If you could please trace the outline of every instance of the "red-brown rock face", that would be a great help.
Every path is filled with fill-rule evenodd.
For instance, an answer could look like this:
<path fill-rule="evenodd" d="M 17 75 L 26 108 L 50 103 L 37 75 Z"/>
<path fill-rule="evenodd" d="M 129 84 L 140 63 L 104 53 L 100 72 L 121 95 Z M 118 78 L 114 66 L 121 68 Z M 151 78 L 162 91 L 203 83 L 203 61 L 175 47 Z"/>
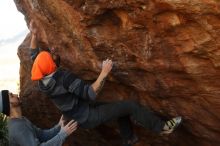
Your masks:
<path fill-rule="evenodd" d="M 218 146 L 220 142 L 220 57 L 220 2 L 217 0 L 14 0 L 17 6 L 18 10 L 24 14 L 27 22 L 31 19 L 35 20 L 40 28 L 38 35 L 39 43 L 45 42 L 50 46 L 55 47 L 62 60 L 62 66 L 71 70 L 77 74 L 82 78 L 91 82 L 95 80 L 99 73 L 101 61 L 107 58 L 111 58 L 115 64 L 114 68 L 105 85 L 105 87 L 98 99 L 110 101 L 115 100 L 132 99 L 150 107 L 157 113 L 165 118 L 169 118 L 180 114 L 184 118 L 182 126 L 175 132 L 167 137 L 156 135 L 139 127 L 135 127 L 140 139 L 139 146 Z M 40 94 L 35 83 L 30 81 L 30 76 L 31 62 L 28 53 L 28 48 L 30 41 L 30 35 L 26 39 L 19 49 L 19 56 L 21 60 L 21 94 L 23 97 L 25 115 L 38 124 L 42 126 L 48 126 L 58 120 L 58 113 L 51 102 Z M 101 127 L 96 130 L 88 131 L 78 130 L 80 131 L 71 138 L 75 140 L 75 145 L 105 146 L 119 145 L 119 140 L 117 132 L 111 128 L 116 126 L 108 125 L 110 126 Z"/>

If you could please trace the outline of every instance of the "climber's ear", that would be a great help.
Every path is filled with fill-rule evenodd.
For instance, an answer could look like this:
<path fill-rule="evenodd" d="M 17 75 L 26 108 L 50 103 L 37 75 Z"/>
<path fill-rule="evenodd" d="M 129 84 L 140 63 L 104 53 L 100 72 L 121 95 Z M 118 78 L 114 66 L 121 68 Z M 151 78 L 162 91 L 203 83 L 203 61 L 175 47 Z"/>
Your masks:
<path fill-rule="evenodd" d="M 52 53 L 52 57 L 54 62 L 55 62 L 56 66 L 59 67 L 60 65 L 61 60 L 59 55 L 54 53 Z"/>

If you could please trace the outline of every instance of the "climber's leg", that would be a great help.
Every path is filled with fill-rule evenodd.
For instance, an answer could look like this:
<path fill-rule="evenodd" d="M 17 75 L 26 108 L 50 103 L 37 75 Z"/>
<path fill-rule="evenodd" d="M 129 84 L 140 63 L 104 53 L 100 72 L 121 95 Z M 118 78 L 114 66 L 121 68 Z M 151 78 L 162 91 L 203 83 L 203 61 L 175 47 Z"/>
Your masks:
<path fill-rule="evenodd" d="M 94 127 L 101 124 L 114 119 L 118 119 L 120 117 L 128 116 L 137 123 L 148 129 L 158 133 L 161 132 L 165 124 L 165 122 L 163 121 L 147 108 L 135 102 L 131 101 L 117 101 L 119 102 L 114 102 L 97 106 L 91 107 L 89 116 L 86 122 L 81 125 L 83 126 L 90 127 Z"/>
<path fill-rule="evenodd" d="M 131 121 L 129 116 L 123 116 L 126 114 L 120 113 L 114 114 L 115 111 L 112 110 L 116 107 L 111 105 L 113 105 L 113 103 L 102 102 L 98 102 L 96 103 L 94 105 L 94 103 L 90 105 L 90 113 L 88 118 L 86 122 L 81 125 L 81 127 L 86 128 L 93 128 L 108 121 L 115 120 L 117 119 L 118 121 L 120 133 L 123 140 L 123 143 L 133 143 L 137 142 L 137 136 L 133 134 L 133 129 Z"/>

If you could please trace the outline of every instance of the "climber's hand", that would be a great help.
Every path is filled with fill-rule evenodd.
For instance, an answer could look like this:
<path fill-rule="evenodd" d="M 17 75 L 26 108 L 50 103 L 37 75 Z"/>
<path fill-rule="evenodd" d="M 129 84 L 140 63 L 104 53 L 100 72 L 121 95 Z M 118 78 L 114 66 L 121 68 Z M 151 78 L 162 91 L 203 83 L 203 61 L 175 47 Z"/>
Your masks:
<path fill-rule="evenodd" d="M 107 59 L 103 61 L 102 66 L 102 72 L 101 73 L 106 77 L 108 75 L 112 68 L 113 64 L 112 60 Z"/>

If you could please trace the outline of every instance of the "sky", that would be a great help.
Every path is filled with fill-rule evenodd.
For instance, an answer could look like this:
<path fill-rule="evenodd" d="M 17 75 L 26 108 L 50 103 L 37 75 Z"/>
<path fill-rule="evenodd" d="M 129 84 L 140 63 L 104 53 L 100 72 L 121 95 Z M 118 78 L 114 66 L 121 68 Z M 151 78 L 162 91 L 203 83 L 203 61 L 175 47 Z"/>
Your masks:
<path fill-rule="evenodd" d="M 17 9 L 15 5 L 13 0 L 0 0 L 0 19 L 1 17 L 0 24 L 0 90 L 6 89 L 11 91 L 14 93 L 18 93 L 19 91 L 19 68 L 20 62 L 17 55 L 17 51 L 18 47 L 23 41 L 28 32 L 29 32 L 25 22 L 23 14 L 20 13 Z"/>

